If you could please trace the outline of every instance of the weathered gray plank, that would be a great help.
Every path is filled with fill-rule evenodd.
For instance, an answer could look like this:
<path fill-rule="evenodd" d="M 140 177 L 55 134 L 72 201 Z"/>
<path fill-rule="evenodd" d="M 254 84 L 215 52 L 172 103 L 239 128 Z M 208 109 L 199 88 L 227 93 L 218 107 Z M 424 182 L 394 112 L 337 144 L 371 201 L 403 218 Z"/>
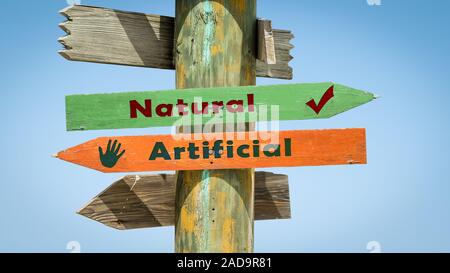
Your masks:
<path fill-rule="evenodd" d="M 295 37 L 290 31 L 284 30 L 278 30 L 274 29 L 273 32 L 275 43 L 276 61 L 278 62 L 275 64 L 268 64 L 261 61 L 257 59 L 256 69 L 257 69 L 256 73 L 258 77 L 264 77 L 284 79 L 293 79 L 293 69 L 289 65 L 289 63 L 293 58 L 289 52 L 295 47 L 289 42 Z"/>
<path fill-rule="evenodd" d="M 270 20 L 260 19 L 258 22 L 258 59 L 264 63 L 269 64 L 276 64 L 276 58 L 275 45 L 272 27 L 272 23 Z"/>
<path fill-rule="evenodd" d="M 65 8 L 60 12 L 68 19 L 59 26 L 68 34 L 58 40 L 65 48 L 59 52 L 64 57 L 69 60 L 122 65 L 167 69 L 174 69 L 173 53 L 174 45 L 174 18 L 172 17 L 122 11 L 104 8 L 78 5 Z M 285 79 L 292 79 L 292 69 L 288 63 L 293 59 L 289 51 L 294 47 L 289 43 L 293 36 L 290 31 L 282 30 L 273 30 L 276 64 L 270 64 L 257 60 L 257 76 Z"/>
<path fill-rule="evenodd" d="M 164 174 L 159 175 L 127 176 L 114 183 L 104 191 L 90 201 L 88 205 L 81 209 L 78 213 L 86 217 L 104 224 L 111 227 L 122 230 L 166 226 L 170 226 L 174 225 L 175 215 L 175 186 L 174 175 Z M 267 172 L 256 172 L 255 177 L 255 220 L 286 219 L 290 219 L 290 205 L 288 179 L 287 175 L 280 175 Z"/>
<path fill-rule="evenodd" d="M 66 49 L 59 52 L 61 55 L 70 60 L 148 67 L 167 69 L 173 69 L 173 34 L 174 18 L 156 15 L 149 15 L 141 13 L 125 12 L 111 9 L 83 6 L 72 6 L 60 11 L 69 20 L 59 25 L 68 35 L 59 39 Z"/>

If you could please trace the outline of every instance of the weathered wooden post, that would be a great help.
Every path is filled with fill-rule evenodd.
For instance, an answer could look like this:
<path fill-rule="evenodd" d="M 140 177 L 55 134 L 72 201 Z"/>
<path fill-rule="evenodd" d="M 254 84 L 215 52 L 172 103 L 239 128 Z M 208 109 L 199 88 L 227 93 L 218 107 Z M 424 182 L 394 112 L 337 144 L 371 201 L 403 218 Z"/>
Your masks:
<path fill-rule="evenodd" d="M 176 0 L 175 43 L 176 86 L 180 89 L 199 87 L 214 87 L 248 85 L 256 85 L 256 0 L 210 0 Z M 217 252 L 221 253 L 244 252 L 253 252 L 254 182 L 254 169 L 249 169 L 229 170 L 182 171 L 178 173 L 176 188 L 175 221 L 175 244 L 176 252 Z"/>

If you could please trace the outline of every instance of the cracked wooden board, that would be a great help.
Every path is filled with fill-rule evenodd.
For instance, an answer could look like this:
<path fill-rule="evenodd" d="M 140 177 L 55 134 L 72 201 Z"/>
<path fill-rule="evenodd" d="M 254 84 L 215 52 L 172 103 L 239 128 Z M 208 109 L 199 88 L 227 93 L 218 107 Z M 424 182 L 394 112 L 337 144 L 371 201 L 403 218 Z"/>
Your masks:
<path fill-rule="evenodd" d="M 121 230 L 167 226 L 173 226 L 175 219 L 175 175 L 169 174 L 160 174 L 156 175 L 134 175 L 126 176 L 114 183 L 104 191 L 91 200 L 86 206 L 79 210 L 79 214 L 110 227 Z M 288 178 L 287 176 L 268 172 L 255 172 L 255 220 L 289 219 L 291 217 Z"/>
<path fill-rule="evenodd" d="M 66 48 L 58 52 L 68 60 L 155 68 L 166 69 L 175 69 L 173 56 L 174 44 L 174 18 L 172 17 L 116 10 L 98 7 L 77 5 L 65 8 L 60 13 L 69 19 L 59 25 L 68 34 L 58 40 Z M 284 79 L 292 79 L 292 69 L 288 63 L 294 58 L 289 54 L 293 46 L 290 42 L 294 37 L 290 31 L 273 29 L 272 33 L 274 45 L 270 44 L 271 35 L 258 39 L 265 42 L 264 48 L 268 50 L 266 55 L 271 56 L 274 47 L 275 56 L 270 58 L 269 64 L 257 59 L 257 76 Z M 267 30 L 267 20 L 262 20 L 265 25 Z M 275 58 L 277 62 L 274 64 L 270 64 Z"/>

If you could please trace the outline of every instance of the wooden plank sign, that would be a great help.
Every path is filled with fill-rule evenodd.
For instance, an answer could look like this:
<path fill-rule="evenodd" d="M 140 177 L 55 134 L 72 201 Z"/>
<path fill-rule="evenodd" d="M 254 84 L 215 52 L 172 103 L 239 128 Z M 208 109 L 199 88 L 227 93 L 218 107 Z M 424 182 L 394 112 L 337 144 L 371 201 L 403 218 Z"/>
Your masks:
<path fill-rule="evenodd" d="M 86 217 L 104 224 L 110 227 L 122 230 L 166 226 L 173 226 L 175 222 L 175 175 L 167 174 L 160 174 L 156 175 L 132 175 L 126 176 L 113 184 L 104 191 L 91 200 L 87 205 L 77 212 Z M 255 220 L 289 219 L 291 215 L 290 208 L 289 188 L 287 175 L 283 175 L 266 172 L 255 172 L 255 197 L 254 214 Z M 211 179 L 221 179 L 212 174 Z"/>
<path fill-rule="evenodd" d="M 255 138 L 255 132 L 247 132 L 227 134 L 216 133 L 203 135 L 199 134 L 182 135 L 105 137 L 98 138 L 68 149 L 57 154 L 57 158 L 106 173 L 172 170 L 197 170 L 253 168 L 307 166 L 351 164 L 366 164 L 366 154 L 365 129 L 337 129 L 333 130 L 317 130 L 273 132 L 273 136 L 263 135 L 260 131 Z"/>
<path fill-rule="evenodd" d="M 158 126 L 166 126 L 197 125 L 211 122 L 218 123 L 236 123 L 239 115 L 240 122 L 251 122 L 273 120 L 297 120 L 327 118 L 369 102 L 375 98 L 373 94 L 333 83 L 319 83 L 315 84 L 290 84 L 286 85 L 234 87 L 178 90 L 171 91 L 137 92 L 84 95 L 74 95 L 66 97 L 66 118 L 68 131 L 79 130 L 113 129 L 122 128 L 142 128 Z M 278 107 L 273 111 L 272 106 Z"/>
<path fill-rule="evenodd" d="M 175 69 L 173 52 L 174 48 L 174 25 L 175 21 L 173 17 L 123 11 L 98 7 L 77 5 L 66 8 L 60 12 L 69 20 L 59 25 L 68 35 L 60 38 L 59 42 L 64 45 L 65 49 L 59 52 L 67 60 L 134 66 L 167 69 Z M 293 75 L 289 62 L 294 58 L 289 54 L 293 46 L 290 42 L 294 37 L 290 31 L 284 30 L 274 30 L 270 33 L 267 20 L 261 20 L 265 30 L 258 39 L 262 43 L 258 47 L 270 51 L 262 54 L 268 55 L 269 59 L 258 60 L 256 69 L 258 77 L 265 77 L 285 79 L 292 79 Z M 270 57 L 274 48 L 275 58 Z M 270 43 L 272 38 L 274 46 Z M 273 33 L 273 38 L 268 36 Z"/>

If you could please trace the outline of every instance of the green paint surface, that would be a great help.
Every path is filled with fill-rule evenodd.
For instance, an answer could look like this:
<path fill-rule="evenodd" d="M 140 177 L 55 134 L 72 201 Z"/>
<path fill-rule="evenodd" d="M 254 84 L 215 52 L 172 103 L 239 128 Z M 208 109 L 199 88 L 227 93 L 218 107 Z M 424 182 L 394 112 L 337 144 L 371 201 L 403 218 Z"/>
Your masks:
<path fill-rule="evenodd" d="M 328 118 L 376 99 L 373 94 L 341 85 L 329 82 L 327 83 L 314 83 L 279 85 L 212 88 L 202 88 L 178 90 L 135 92 L 85 95 L 72 95 L 66 97 L 67 131 L 82 130 L 159 127 L 179 125 L 181 117 L 176 111 L 172 117 L 161 117 L 156 114 L 155 108 L 161 104 L 173 104 L 176 110 L 177 99 L 183 99 L 188 106 L 186 109 L 191 113 L 191 104 L 197 102 L 200 109 L 201 102 L 208 102 L 210 111 L 212 114 L 212 102 L 222 100 L 225 104 L 231 100 L 243 100 L 245 108 L 244 120 L 239 121 L 248 123 L 250 116 L 247 107 L 247 94 L 254 94 L 255 111 L 258 115 L 257 121 L 278 120 L 299 120 Z M 138 111 L 136 119 L 130 118 L 130 104 L 131 100 L 136 100 L 140 105 L 145 106 L 145 100 L 152 100 L 152 117 L 146 117 Z M 330 86 L 334 86 L 334 96 L 326 103 L 318 114 L 306 103 L 313 99 L 318 106 L 322 97 Z M 217 114 L 207 115 L 199 115 L 189 114 L 189 120 L 201 120 L 203 124 L 210 122 L 213 118 L 217 120 Z M 227 123 L 235 123 L 236 115 L 229 116 L 224 109 L 224 119 L 219 119 Z M 279 106 L 279 115 L 271 114 L 271 106 Z M 259 106 L 267 106 L 268 112 Z"/>

